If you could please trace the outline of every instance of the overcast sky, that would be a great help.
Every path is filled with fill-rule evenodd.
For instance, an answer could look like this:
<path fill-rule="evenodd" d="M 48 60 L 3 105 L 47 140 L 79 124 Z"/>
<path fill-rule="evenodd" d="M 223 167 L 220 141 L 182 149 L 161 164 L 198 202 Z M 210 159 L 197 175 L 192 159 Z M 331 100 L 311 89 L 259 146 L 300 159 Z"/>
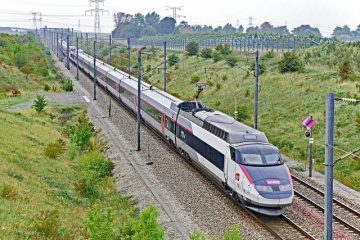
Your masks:
<path fill-rule="evenodd" d="M 290 30 L 302 24 L 309 24 L 320 29 L 323 35 L 328 36 L 331 34 L 334 27 L 339 26 L 348 25 L 351 29 L 355 29 L 360 23 L 360 0 L 222 0 L 218 1 L 202 0 L 111 0 L 105 0 L 103 8 L 110 11 L 110 17 L 106 14 L 101 17 L 102 32 L 110 32 L 114 27 L 112 14 L 116 12 L 125 12 L 131 14 L 139 12 L 146 14 L 147 12 L 156 11 L 162 17 L 173 15 L 171 11 L 166 11 L 165 6 L 183 6 L 182 10 L 178 11 L 178 14 L 187 16 L 177 21 L 184 20 L 191 24 L 211 25 L 215 27 L 219 25 L 230 23 L 234 26 L 241 24 L 246 28 L 249 23 L 249 17 L 252 16 L 254 24 L 259 25 L 264 21 L 268 21 L 275 25 L 287 25 Z M 7 1 L 3 0 L 0 9 L 0 26 L 24 27 L 31 28 L 33 25 L 29 12 L 43 12 L 44 25 L 51 27 L 71 27 L 77 30 L 78 24 L 78 19 L 80 19 L 81 27 L 81 31 L 92 31 L 94 23 L 94 16 L 83 16 L 86 10 L 91 8 L 88 0 L 17 0 Z"/>

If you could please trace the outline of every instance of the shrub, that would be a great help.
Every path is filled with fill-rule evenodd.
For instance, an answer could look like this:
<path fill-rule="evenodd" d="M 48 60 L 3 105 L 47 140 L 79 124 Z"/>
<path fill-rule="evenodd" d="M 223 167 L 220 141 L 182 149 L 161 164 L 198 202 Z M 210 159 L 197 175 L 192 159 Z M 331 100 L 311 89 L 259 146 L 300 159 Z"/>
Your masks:
<path fill-rule="evenodd" d="M 65 81 L 62 87 L 64 91 L 70 92 L 73 91 L 73 82 L 69 79 Z"/>
<path fill-rule="evenodd" d="M 357 130 L 360 131 L 360 114 L 357 114 L 356 117 L 356 121 L 355 119 Z"/>
<path fill-rule="evenodd" d="M 243 121 L 249 118 L 250 117 L 249 114 L 248 108 L 245 106 L 238 106 L 235 111 L 235 119 L 239 121 Z"/>
<path fill-rule="evenodd" d="M 219 83 L 217 83 L 216 86 L 216 90 L 218 90 L 223 86 Z"/>
<path fill-rule="evenodd" d="M 132 225 L 132 230 L 134 231 L 134 235 L 130 239 L 137 240 L 144 240 L 159 239 L 163 239 L 164 237 L 164 230 L 162 226 L 158 224 L 156 220 L 159 215 L 159 213 L 154 206 L 150 205 L 148 208 L 141 212 L 140 217 L 140 219 L 133 222 Z"/>
<path fill-rule="evenodd" d="M 200 81 L 200 79 L 199 75 L 195 74 L 196 75 L 192 75 L 191 78 L 191 82 L 192 84 L 196 83 Z"/>
<path fill-rule="evenodd" d="M 273 50 L 272 50 L 268 52 L 263 55 L 262 58 L 264 60 L 271 59 L 275 57 L 275 54 Z"/>
<path fill-rule="evenodd" d="M 190 240 L 204 240 L 206 239 L 204 234 L 201 232 L 195 232 L 195 231 L 191 233 L 189 239 Z"/>
<path fill-rule="evenodd" d="M 213 51 L 212 56 L 214 62 L 217 62 L 223 59 L 223 58 L 220 52 L 218 51 Z"/>
<path fill-rule="evenodd" d="M 199 48 L 199 44 L 197 42 L 193 41 L 191 42 L 190 42 L 186 45 L 185 49 L 188 55 L 190 56 L 194 56 L 198 54 Z"/>
<path fill-rule="evenodd" d="M 50 91 L 51 87 L 47 84 L 45 84 L 44 87 L 44 91 L 48 91 L 46 92 Z"/>
<path fill-rule="evenodd" d="M 230 46 L 229 44 L 221 44 L 217 46 L 216 46 L 215 50 L 219 52 L 223 55 L 228 55 L 232 53 L 232 49 L 231 51 Z"/>
<path fill-rule="evenodd" d="M 113 232 L 112 227 L 113 217 L 111 212 L 110 209 L 102 207 L 100 204 L 94 204 L 94 205 L 88 212 L 86 222 L 87 231 L 91 240 L 109 240 L 113 239 Z"/>
<path fill-rule="evenodd" d="M 226 56 L 226 62 L 227 62 L 229 66 L 233 67 L 236 66 L 238 60 L 236 56 L 231 54 L 231 55 Z"/>
<path fill-rule="evenodd" d="M 49 239 L 57 239 L 59 234 L 58 230 L 60 226 L 59 215 L 58 211 L 54 210 L 50 211 L 42 211 L 40 216 L 35 220 L 35 230 L 45 237 Z"/>
<path fill-rule="evenodd" d="M 298 56 L 293 52 L 287 52 L 283 54 L 283 57 L 281 61 L 279 61 L 278 66 L 280 72 L 283 73 L 290 72 L 294 72 L 299 71 L 303 69 L 303 64 Z"/>
<path fill-rule="evenodd" d="M 223 81 L 226 81 L 228 79 L 227 75 L 223 75 L 222 78 Z"/>
<path fill-rule="evenodd" d="M 152 66 L 151 65 L 147 65 L 146 68 L 146 72 L 150 72 L 152 70 Z"/>
<path fill-rule="evenodd" d="M 176 54 L 173 54 L 169 55 L 169 56 L 167 60 L 168 65 L 169 63 L 169 66 L 173 66 L 174 65 L 180 61 L 180 59 Z"/>
<path fill-rule="evenodd" d="M 259 63 L 259 75 L 263 74 L 266 70 L 265 64 L 261 63 Z M 256 65 L 254 61 L 250 67 L 250 70 L 254 72 L 255 72 L 255 65 Z"/>
<path fill-rule="evenodd" d="M 240 236 L 239 227 L 236 225 L 235 225 L 230 228 L 226 229 L 223 239 L 224 240 L 241 240 L 242 238 Z"/>
<path fill-rule="evenodd" d="M 94 150 L 93 151 L 87 152 L 79 159 L 79 162 L 78 167 L 83 179 L 88 182 L 95 183 L 99 181 L 105 177 L 111 175 L 111 171 L 113 170 L 114 166 L 109 160 L 104 157 L 100 151 Z"/>
<path fill-rule="evenodd" d="M 1 190 L 0 195 L 0 197 L 8 200 L 15 200 L 17 198 L 18 194 L 17 190 L 12 186 L 8 185 L 4 185 Z"/>
<path fill-rule="evenodd" d="M 15 88 L 11 90 L 11 94 L 13 94 L 10 96 L 14 97 L 17 97 L 21 95 L 21 91 Z"/>
<path fill-rule="evenodd" d="M 70 140 L 72 144 L 81 149 L 84 149 L 89 142 L 93 134 L 93 126 L 88 120 L 85 114 L 83 114 L 83 115 L 79 117 L 78 122 L 72 130 L 70 134 Z"/>
<path fill-rule="evenodd" d="M 208 59 L 212 58 L 212 52 L 213 52 L 211 48 L 205 48 L 201 50 L 201 57 L 206 58 L 204 59 Z"/>
<path fill-rule="evenodd" d="M 50 143 L 52 144 L 48 144 L 45 150 L 45 156 L 49 157 L 54 159 L 61 155 L 64 151 L 65 150 L 63 145 L 59 143 Z"/>
<path fill-rule="evenodd" d="M 349 60 L 346 60 L 341 63 L 340 64 L 338 68 L 338 74 L 340 78 L 340 80 L 344 81 L 347 80 L 351 80 L 353 78 L 354 74 L 351 64 Z"/>
<path fill-rule="evenodd" d="M 33 106 L 38 113 L 43 112 L 41 111 L 45 111 L 44 110 L 47 105 L 47 103 L 44 96 L 38 95 L 35 100 Z"/>

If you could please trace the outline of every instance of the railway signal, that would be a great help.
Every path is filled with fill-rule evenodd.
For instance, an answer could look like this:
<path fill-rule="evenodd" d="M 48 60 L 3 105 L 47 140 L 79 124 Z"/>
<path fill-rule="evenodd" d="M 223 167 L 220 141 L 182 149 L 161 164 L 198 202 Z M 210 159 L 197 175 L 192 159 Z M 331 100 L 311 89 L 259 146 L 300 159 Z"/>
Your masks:
<path fill-rule="evenodd" d="M 312 146 L 314 142 L 314 140 L 312 136 L 312 132 L 311 130 L 315 125 L 316 123 L 312 116 L 307 116 L 301 121 L 301 125 L 305 130 L 306 128 L 305 135 L 308 139 L 309 143 L 308 144 L 309 154 L 308 158 L 309 164 L 309 172 L 308 176 L 311 177 L 312 177 L 313 160 L 312 157 Z"/>

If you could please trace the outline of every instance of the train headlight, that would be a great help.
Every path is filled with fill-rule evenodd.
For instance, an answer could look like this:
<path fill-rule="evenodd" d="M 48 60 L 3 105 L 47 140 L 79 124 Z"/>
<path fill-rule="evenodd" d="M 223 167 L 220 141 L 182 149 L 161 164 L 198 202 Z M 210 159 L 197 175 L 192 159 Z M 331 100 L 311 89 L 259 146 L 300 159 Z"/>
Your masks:
<path fill-rule="evenodd" d="M 273 190 L 271 186 L 259 185 L 255 185 L 256 190 L 260 192 L 273 192 Z"/>

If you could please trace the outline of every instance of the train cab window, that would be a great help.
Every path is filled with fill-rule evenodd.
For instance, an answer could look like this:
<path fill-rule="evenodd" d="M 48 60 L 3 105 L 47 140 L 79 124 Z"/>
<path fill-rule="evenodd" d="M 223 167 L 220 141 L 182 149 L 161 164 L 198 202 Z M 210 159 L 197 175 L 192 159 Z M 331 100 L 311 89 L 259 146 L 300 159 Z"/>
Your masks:
<path fill-rule="evenodd" d="M 230 155 L 232 160 L 235 161 L 236 157 L 235 158 L 236 154 L 235 148 L 234 148 L 230 146 Z"/>
<path fill-rule="evenodd" d="M 238 163 L 246 165 L 266 166 L 273 165 L 279 165 L 283 164 L 283 161 L 277 148 L 271 145 L 246 145 L 244 146 L 240 146 L 235 148 L 235 161 Z"/>

